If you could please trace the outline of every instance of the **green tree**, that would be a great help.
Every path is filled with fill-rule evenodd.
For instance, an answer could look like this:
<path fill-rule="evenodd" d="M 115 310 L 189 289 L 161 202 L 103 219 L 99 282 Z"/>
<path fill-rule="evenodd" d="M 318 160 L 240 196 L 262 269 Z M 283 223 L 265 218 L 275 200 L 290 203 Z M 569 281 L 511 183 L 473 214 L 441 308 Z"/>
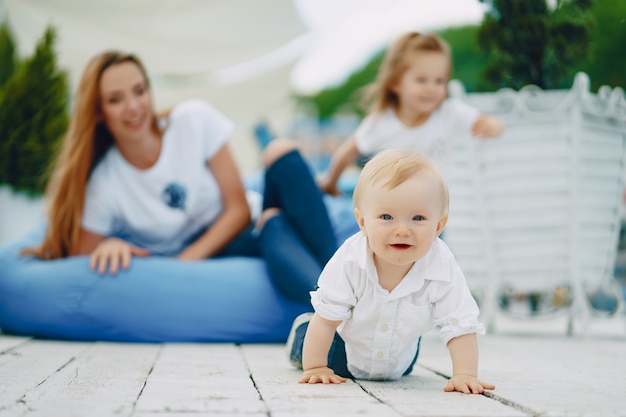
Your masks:
<path fill-rule="evenodd" d="M 12 34 L 6 21 L 0 25 L 0 90 L 14 73 L 17 64 L 15 52 L 15 45 Z"/>
<path fill-rule="evenodd" d="M 68 98 L 67 77 L 65 73 L 57 69 L 55 52 L 53 48 L 56 35 L 54 29 L 49 27 L 38 43 L 34 54 L 19 65 L 16 71 L 8 80 L 0 92 L 0 183 L 9 184 L 15 190 L 34 195 L 42 194 L 45 186 L 47 170 L 51 159 L 56 154 L 57 144 L 68 126 L 68 114 L 67 110 Z"/>
<path fill-rule="evenodd" d="M 626 61 L 623 57 L 624 41 L 626 37 L 626 1 L 618 1 L 600 0 L 593 3 L 592 13 L 596 22 L 591 43 L 591 55 L 587 61 L 580 63 L 578 70 L 586 72 L 590 77 L 592 84 L 592 91 L 596 91 L 602 85 L 626 88 Z"/>
<path fill-rule="evenodd" d="M 489 55 L 481 50 L 478 44 L 477 39 L 478 26 L 463 26 L 465 27 L 452 28 L 441 31 L 439 34 L 443 39 L 447 41 L 451 48 L 452 60 L 453 65 L 451 78 L 461 80 L 468 92 L 473 92 L 478 90 L 480 81 L 480 76 L 483 69 L 487 64 Z"/>
<path fill-rule="evenodd" d="M 574 65 L 589 58 L 594 19 L 591 12 L 592 0 L 558 0 L 554 9 L 550 9 L 545 0 L 480 0 L 491 5 L 479 29 L 478 40 L 482 50 L 490 53 L 490 60 L 483 73 L 484 83 L 480 88 L 497 89 L 501 87 L 519 88 L 528 84 L 533 84 L 545 89 L 562 88 L 570 85 L 573 77 Z"/>

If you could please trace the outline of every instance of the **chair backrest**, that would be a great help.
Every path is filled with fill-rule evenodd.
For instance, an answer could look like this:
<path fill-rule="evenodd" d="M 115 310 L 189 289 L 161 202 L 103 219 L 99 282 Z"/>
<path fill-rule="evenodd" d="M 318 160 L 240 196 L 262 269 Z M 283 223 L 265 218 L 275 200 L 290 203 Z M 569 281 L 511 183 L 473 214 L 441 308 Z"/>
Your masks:
<path fill-rule="evenodd" d="M 613 277 L 621 219 L 626 155 L 626 107 L 623 90 L 603 88 L 597 95 L 589 93 L 589 79 L 580 72 L 576 77 L 572 90 L 542 90 L 531 85 L 517 92 L 505 89 L 495 93 L 466 94 L 461 83 L 452 80 L 449 95 L 462 99 L 486 113 L 497 114 L 506 124 L 505 133 L 498 139 L 482 141 L 468 137 L 458 138 L 448 176 L 451 199 L 450 218 L 444 237 L 464 271 L 470 286 L 479 299 L 488 292 L 505 287 L 522 292 L 542 291 L 562 285 L 582 284 L 587 287 L 597 287 Z"/>

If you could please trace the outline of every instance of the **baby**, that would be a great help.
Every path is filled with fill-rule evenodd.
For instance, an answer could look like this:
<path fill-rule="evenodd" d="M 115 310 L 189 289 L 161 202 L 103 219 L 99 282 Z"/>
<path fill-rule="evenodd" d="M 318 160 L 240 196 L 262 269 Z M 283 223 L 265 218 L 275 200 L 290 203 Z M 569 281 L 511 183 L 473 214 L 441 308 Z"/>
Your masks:
<path fill-rule="evenodd" d="M 438 238 L 448 219 L 448 194 L 446 185 L 437 168 L 426 158 L 410 150 L 383 150 L 368 162 L 361 173 L 353 194 L 354 214 L 361 230 L 345 241 L 326 265 L 318 280 L 318 289 L 310 294 L 315 313 L 307 313 L 296 319 L 287 343 L 287 347 L 291 362 L 304 370 L 300 383 L 342 383 L 348 378 L 380 380 L 397 379 L 410 373 L 417 359 L 421 335 L 436 326 L 440 327 L 441 337 L 449 350 L 453 365 L 453 375 L 444 390 L 478 394 L 496 386 L 478 380 L 478 350 L 476 334 L 485 332 L 482 324 L 478 321 L 479 309 L 467 285 L 463 274 L 446 244 Z"/>

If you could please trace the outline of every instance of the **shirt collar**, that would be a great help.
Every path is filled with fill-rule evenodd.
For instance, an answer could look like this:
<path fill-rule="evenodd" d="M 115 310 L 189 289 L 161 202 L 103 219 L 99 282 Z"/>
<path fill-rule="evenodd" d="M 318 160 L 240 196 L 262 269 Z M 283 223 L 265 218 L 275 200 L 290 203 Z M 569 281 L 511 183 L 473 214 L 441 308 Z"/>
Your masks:
<path fill-rule="evenodd" d="M 395 289 L 403 288 L 403 292 L 414 292 L 419 290 L 423 285 L 425 281 L 442 281 L 447 282 L 451 279 L 449 271 L 450 265 L 450 260 L 453 256 L 450 251 L 442 240 L 437 237 L 428 253 L 420 259 L 416 261 L 405 277 L 400 285 Z M 360 231 L 353 238 L 357 249 L 351 252 L 360 269 L 369 270 L 373 271 L 368 275 L 369 279 L 375 279 L 377 275 L 373 273 L 375 269 L 372 252 L 367 242 L 366 236 Z"/>

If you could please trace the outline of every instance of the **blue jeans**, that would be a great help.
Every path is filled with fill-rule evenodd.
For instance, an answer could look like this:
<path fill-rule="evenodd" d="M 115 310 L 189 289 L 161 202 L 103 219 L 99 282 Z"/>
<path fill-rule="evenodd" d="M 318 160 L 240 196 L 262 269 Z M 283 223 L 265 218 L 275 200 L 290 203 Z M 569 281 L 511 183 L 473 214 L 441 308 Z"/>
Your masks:
<path fill-rule="evenodd" d="M 345 343 L 338 333 L 335 333 L 333 341 L 329 350 L 327 361 L 328 367 L 334 371 L 334 373 L 345 378 L 355 379 L 353 375 L 349 372 L 347 365 L 347 359 L 345 349 Z M 305 322 L 296 329 L 295 337 L 292 348 L 289 353 L 291 362 L 295 364 L 299 364 L 298 368 L 302 368 L 302 355 L 304 339 L 309 322 Z M 411 373 L 418 357 L 421 340 L 421 336 L 418 342 L 417 351 L 411 363 L 402 375 L 405 376 Z"/>
<path fill-rule="evenodd" d="M 280 214 L 269 219 L 258 235 L 253 234 L 253 224 L 238 236 L 218 254 L 222 256 L 261 256 L 265 259 L 270 277 L 274 285 L 287 297 L 300 303 L 310 305 L 310 292 L 316 288 L 318 278 L 324 266 L 337 249 L 337 242 L 326 207 L 323 200 L 323 195 L 316 183 L 310 169 L 298 151 L 294 150 L 284 155 L 272 164 L 265 172 L 263 196 L 263 209 L 275 207 L 280 209 Z"/>

